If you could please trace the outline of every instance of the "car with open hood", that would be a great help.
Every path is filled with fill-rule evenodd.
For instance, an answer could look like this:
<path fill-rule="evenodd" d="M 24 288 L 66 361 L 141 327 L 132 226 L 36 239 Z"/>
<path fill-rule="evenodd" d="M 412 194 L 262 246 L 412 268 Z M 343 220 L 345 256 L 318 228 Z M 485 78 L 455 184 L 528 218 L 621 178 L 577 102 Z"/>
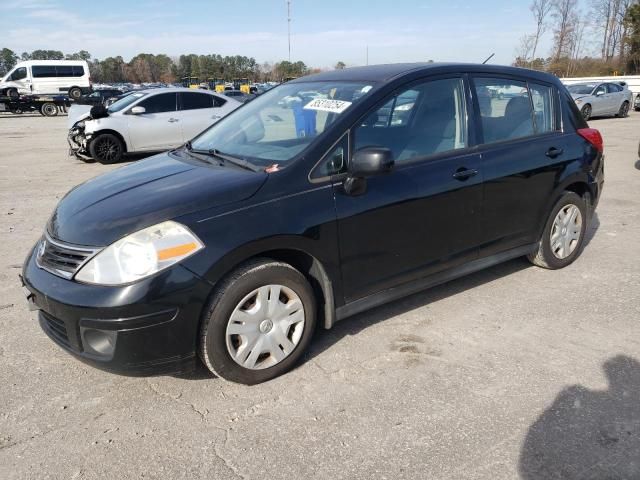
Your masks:
<path fill-rule="evenodd" d="M 126 153 L 155 152 L 169 150 L 185 143 L 241 105 L 238 101 L 209 91 L 180 88 L 154 88 L 128 93 L 108 107 L 97 105 L 90 108 L 89 112 L 78 110 L 89 106 L 74 106 L 69 113 L 72 124 L 68 134 L 68 140 L 71 155 L 83 160 L 95 160 L 102 163 L 118 163 Z"/>
<path fill-rule="evenodd" d="M 591 82 L 571 84 L 567 88 L 582 114 L 584 119 L 588 121 L 593 116 L 612 116 L 625 117 L 628 115 L 629 109 L 633 107 L 633 93 L 629 90 L 627 85 L 613 82 Z"/>
<path fill-rule="evenodd" d="M 129 374 L 174 373 L 189 371 L 199 362 L 224 379 L 249 384 L 266 381 L 293 368 L 305 352 L 318 325 L 328 329 L 345 318 L 406 295 L 513 258 L 525 256 L 541 268 L 558 269 L 575 262 L 585 244 L 585 234 L 604 185 L 603 141 L 598 131 L 588 127 L 567 90 L 556 77 L 540 72 L 500 66 L 426 63 L 367 66 L 321 73 L 292 80 L 258 96 L 180 147 L 94 178 L 70 191 L 58 204 L 24 264 L 21 277 L 29 305 L 37 311 L 41 328 L 58 345 L 81 360 L 106 370 Z M 487 95 L 487 108 L 480 108 L 477 91 L 515 91 L 511 96 Z"/>

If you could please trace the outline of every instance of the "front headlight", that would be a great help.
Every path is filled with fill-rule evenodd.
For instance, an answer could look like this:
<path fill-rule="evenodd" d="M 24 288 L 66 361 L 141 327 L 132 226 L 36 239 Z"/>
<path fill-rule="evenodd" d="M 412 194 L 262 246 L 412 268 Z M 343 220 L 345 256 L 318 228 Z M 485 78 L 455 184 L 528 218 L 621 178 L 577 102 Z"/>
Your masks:
<path fill-rule="evenodd" d="M 107 285 L 117 285 L 129 283 L 149 276 L 167 268 L 201 250 L 204 246 L 200 240 L 184 226 L 172 221 L 167 221 L 131 234 L 121 239 L 104 249 L 83 266 L 74 278 L 78 281 L 85 283 Z"/>
<path fill-rule="evenodd" d="M 579 104 L 583 103 L 583 100 L 577 99 L 579 100 L 575 100 L 576 105 L 577 104 Z"/>

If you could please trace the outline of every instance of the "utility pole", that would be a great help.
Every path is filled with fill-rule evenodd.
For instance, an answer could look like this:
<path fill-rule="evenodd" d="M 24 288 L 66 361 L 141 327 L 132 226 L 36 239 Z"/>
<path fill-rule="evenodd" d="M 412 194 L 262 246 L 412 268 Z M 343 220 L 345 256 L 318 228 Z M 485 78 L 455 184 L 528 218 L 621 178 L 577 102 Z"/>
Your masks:
<path fill-rule="evenodd" d="M 287 11 L 288 33 L 288 58 L 289 64 L 291 61 L 291 19 L 290 8 L 291 0 L 287 0 Z"/>

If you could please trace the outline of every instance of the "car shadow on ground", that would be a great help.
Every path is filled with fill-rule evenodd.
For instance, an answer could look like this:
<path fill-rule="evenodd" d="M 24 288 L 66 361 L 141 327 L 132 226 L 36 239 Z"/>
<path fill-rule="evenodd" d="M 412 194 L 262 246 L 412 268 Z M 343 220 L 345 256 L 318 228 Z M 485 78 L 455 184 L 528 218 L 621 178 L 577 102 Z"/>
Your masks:
<path fill-rule="evenodd" d="M 607 360 L 602 366 L 608 382 L 606 390 L 592 390 L 580 385 L 569 386 L 560 392 L 551 406 L 546 409 L 529 429 L 522 447 L 519 462 L 519 472 L 522 480 L 571 480 L 640 479 L 640 361 L 628 356 L 619 355 Z"/>
<path fill-rule="evenodd" d="M 361 331 L 380 322 L 393 318 L 447 297 L 454 296 L 494 280 L 514 274 L 526 268 L 534 268 L 526 258 L 521 257 L 434 287 L 361 313 L 337 323 L 329 331 L 318 327 L 311 344 L 302 359 L 301 365 L 315 358 L 347 336 L 356 335 Z M 196 368 L 193 372 L 176 376 L 186 380 L 199 380 L 216 378 L 198 361 Z M 584 248 L 588 245 L 594 237 L 600 225 L 597 213 L 595 212 L 585 235 Z"/>

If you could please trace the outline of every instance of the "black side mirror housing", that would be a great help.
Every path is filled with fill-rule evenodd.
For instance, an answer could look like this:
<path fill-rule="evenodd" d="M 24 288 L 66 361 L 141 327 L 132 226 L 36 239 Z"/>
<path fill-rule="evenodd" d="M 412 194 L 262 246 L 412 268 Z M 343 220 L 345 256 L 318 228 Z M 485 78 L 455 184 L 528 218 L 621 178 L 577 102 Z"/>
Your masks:
<path fill-rule="evenodd" d="M 382 147 L 366 147 L 355 152 L 351 161 L 349 172 L 352 177 L 363 178 L 387 173 L 391 171 L 394 165 L 393 153 L 390 149 Z"/>

